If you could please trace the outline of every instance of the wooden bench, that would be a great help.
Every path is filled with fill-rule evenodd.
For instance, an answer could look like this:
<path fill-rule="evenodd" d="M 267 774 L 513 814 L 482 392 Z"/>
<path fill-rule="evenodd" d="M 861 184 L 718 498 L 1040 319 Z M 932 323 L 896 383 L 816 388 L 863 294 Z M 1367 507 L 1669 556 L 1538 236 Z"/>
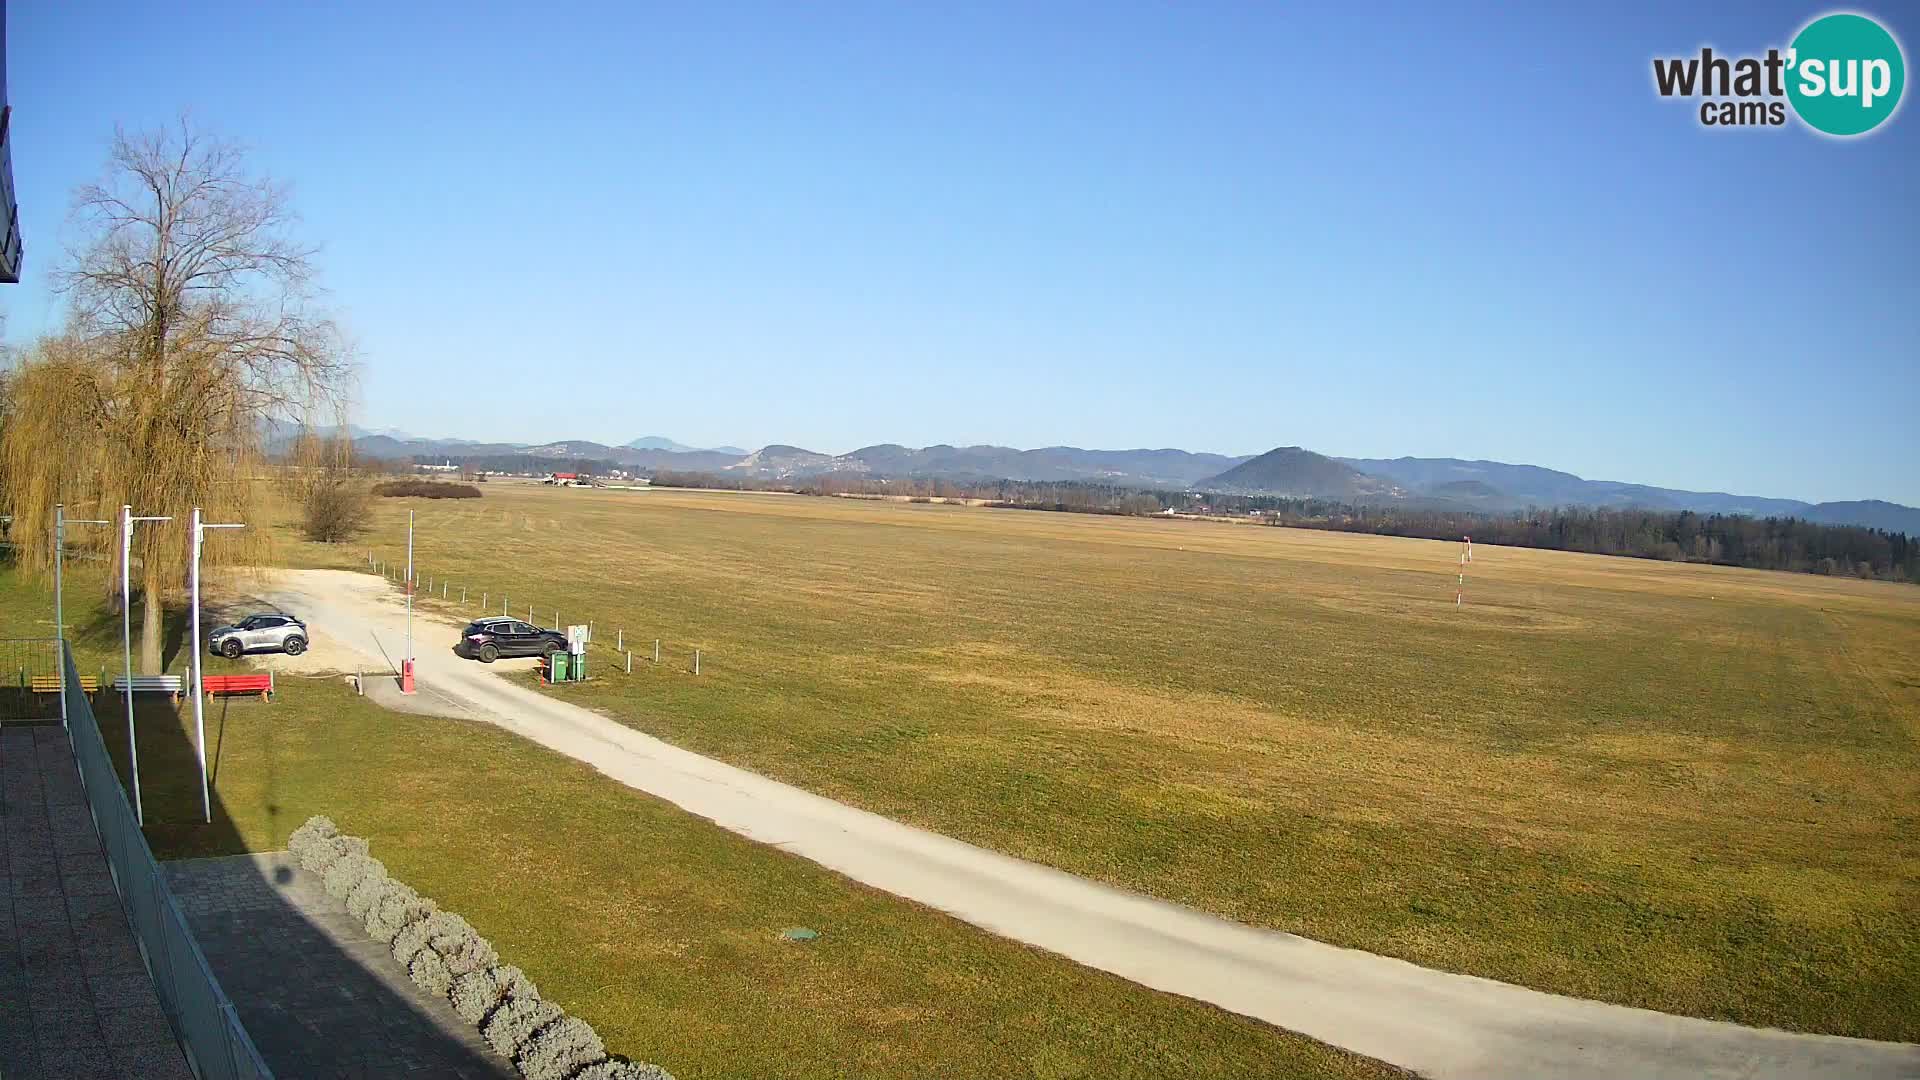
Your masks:
<path fill-rule="evenodd" d="M 133 675 L 131 682 L 131 690 L 136 693 L 149 692 L 168 693 L 174 702 L 178 702 L 182 694 L 182 681 L 179 675 Z M 113 679 L 112 688 L 115 693 L 125 693 L 128 689 L 128 680 L 124 676 Z"/>
<path fill-rule="evenodd" d="M 35 694 L 56 694 L 62 691 L 62 682 L 60 676 L 33 676 L 30 681 L 31 692 Z M 79 676 L 77 680 L 82 691 L 90 698 L 97 694 L 100 684 L 98 679 L 92 676 Z"/>
<path fill-rule="evenodd" d="M 258 693 L 263 701 L 270 702 L 274 692 L 273 677 L 271 671 L 257 674 L 202 675 L 202 686 L 209 701 L 217 694 L 249 694 Z"/>

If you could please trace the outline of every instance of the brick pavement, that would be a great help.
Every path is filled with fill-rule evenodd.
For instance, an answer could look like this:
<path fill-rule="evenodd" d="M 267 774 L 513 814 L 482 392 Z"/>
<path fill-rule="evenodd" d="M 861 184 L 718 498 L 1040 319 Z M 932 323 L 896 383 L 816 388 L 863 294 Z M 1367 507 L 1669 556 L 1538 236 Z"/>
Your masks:
<path fill-rule="evenodd" d="M 0 725 L 0 1075 L 11 1080 L 192 1080 L 142 960 L 110 875 L 65 731 L 58 724 Z"/>

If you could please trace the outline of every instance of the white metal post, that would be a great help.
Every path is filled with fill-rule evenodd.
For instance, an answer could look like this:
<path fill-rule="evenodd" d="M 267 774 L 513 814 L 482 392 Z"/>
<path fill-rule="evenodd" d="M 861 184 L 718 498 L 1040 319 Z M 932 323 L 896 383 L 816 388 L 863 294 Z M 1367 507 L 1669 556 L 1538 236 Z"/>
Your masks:
<path fill-rule="evenodd" d="M 121 599 L 123 610 L 124 705 L 128 728 L 129 750 L 137 763 L 137 750 L 135 746 L 133 712 L 133 694 L 131 678 L 130 625 L 130 575 L 128 563 L 132 528 L 131 505 L 123 505 L 120 517 L 122 584 Z M 138 794 L 137 764 L 133 771 L 137 821 L 142 825 Z"/>
<path fill-rule="evenodd" d="M 409 510 L 406 596 L 407 600 L 405 664 L 407 674 L 411 675 L 414 658 L 411 627 L 412 621 L 414 581 L 414 510 Z M 406 679 L 404 689 L 411 692 L 412 688 L 411 679 Z"/>
<path fill-rule="evenodd" d="M 56 635 L 55 660 L 60 678 L 60 713 L 63 730 L 67 727 L 68 719 L 65 675 L 62 597 L 62 552 L 64 537 L 64 504 L 56 504 L 54 527 L 54 561 L 55 625 Z"/>
<path fill-rule="evenodd" d="M 131 611 L 130 568 L 131 545 L 135 521 L 160 522 L 171 520 L 168 516 L 134 516 L 130 504 L 123 504 L 121 518 L 121 548 L 123 624 L 124 695 L 128 734 L 128 750 L 132 791 L 137 824 L 144 826 L 143 806 L 140 792 L 131 661 L 131 648 L 130 615 Z"/>
<path fill-rule="evenodd" d="M 64 536 L 64 504 L 56 504 L 54 522 L 54 595 L 56 612 L 55 627 L 57 641 L 64 641 L 62 601 L 62 552 Z M 65 717 L 64 694 L 62 694 L 62 710 L 63 722 Z M 60 667 L 62 676 L 62 686 L 64 690 L 64 662 Z"/>
<path fill-rule="evenodd" d="M 202 793 L 203 820 L 210 824 L 210 790 L 207 763 L 203 697 L 202 643 L 200 621 L 201 596 L 200 587 L 200 562 L 205 530 L 245 528 L 243 524 L 203 524 L 201 509 L 195 506 L 192 510 L 190 578 L 190 646 L 192 654 L 191 670 L 193 705 L 196 733 L 196 748 Z"/>
<path fill-rule="evenodd" d="M 210 797 L 206 765 L 204 716 L 202 700 L 203 683 L 201 654 L 200 587 L 199 565 L 203 538 L 201 509 L 196 506 L 190 510 L 190 614 L 191 692 L 196 732 L 196 746 L 202 794 L 204 822 L 210 823 Z"/>
<path fill-rule="evenodd" d="M 64 537 L 65 525 L 72 524 L 113 525 L 112 521 L 96 519 L 65 519 L 63 504 L 56 504 L 54 534 L 54 571 L 56 639 L 60 644 L 55 647 L 58 652 L 64 643 L 63 581 Z M 64 659 L 59 660 L 61 695 L 61 716 L 64 727 L 68 719 Z"/>

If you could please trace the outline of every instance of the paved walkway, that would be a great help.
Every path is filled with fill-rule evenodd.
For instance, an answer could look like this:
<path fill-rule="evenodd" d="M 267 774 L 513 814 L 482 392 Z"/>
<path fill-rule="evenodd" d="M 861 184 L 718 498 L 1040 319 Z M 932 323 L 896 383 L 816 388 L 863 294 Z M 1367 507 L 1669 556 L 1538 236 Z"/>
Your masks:
<path fill-rule="evenodd" d="M 8 1080 L 191 1080 L 191 1076 L 139 954 L 109 872 L 65 731 L 57 725 L 0 725 L 0 1076 Z"/>
<path fill-rule="evenodd" d="M 445 1000 L 431 999 L 415 987 L 384 945 L 372 939 L 340 902 L 327 895 L 318 876 L 298 868 L 284 851 L 250 856 L 176 861 L 163 864 L 167 879 L 204 954 L 270 1069 L 286 1080 L 353 1080 L 394 1077 L 412 1080 L 505 1080 L 519 1075 L 509 1062 L 493 1054 L 473 1026 L 460 1018 Z"/>

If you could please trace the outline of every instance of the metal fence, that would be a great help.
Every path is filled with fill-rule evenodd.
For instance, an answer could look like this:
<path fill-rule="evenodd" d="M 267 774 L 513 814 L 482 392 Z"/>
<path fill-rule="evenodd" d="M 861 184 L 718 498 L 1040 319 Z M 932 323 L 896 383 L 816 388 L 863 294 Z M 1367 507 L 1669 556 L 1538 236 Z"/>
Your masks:
<path fill-rule="evenodd" d="M 56 638 L 39 639 L 0 639 L 0 720 L 51 720 L 60 718 L 61 659 L 60 644 Z"/>
<path fill-rule="evenodd" d="M 200 950 L 139 827 L 74 666 L 71 651 L 63 643 L 57 648 L 65 670 L 65 719 L 92 815 L 106 850 L 112 876 L 162 1004 L 197 1076 L 203 1080 L 271 1080 L 271 1075 Z"/>

